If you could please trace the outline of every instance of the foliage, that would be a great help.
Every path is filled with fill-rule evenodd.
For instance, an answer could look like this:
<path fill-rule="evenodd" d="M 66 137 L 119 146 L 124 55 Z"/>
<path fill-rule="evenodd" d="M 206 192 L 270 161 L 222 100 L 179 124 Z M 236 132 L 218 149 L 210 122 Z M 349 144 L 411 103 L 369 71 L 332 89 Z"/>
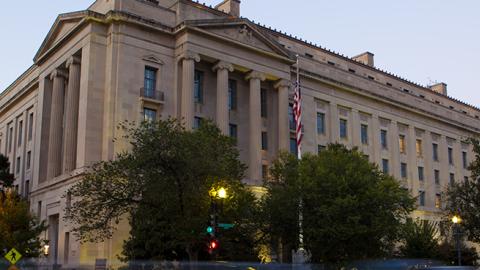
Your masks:
<path fill-rule="evenodd" d="M 29 210 L 28 203 L 17 195 L 13 190 L 7 190 L 4 192 L 0 193 L 0 251 L 7 251 L 14 248 L 20 252 L 24 257 L 38 257 L 41 252 L 41 242 L 39 236 L 47 228 L 43 221 L 41 223 Z"/>
<path fill-rule="evenodd" d="M 390 251 L 397 240 L 402 223 L 413 209 L 414 200 L 406 189 L 401 188 L 394 178 L 379 171 L 378 167 L 370 162 L 356 149 L 350 150 L 339 144 L 332 144 L 317 156 L 306 154 L 301 161 L 296 161 L 294 157 L 283 155 L 274 164 L 272 170 L 272 182 L 267 185 L 270 193 L 265 199 L 264 205 L 270 207 L 264 211 L 269 212 L 267 223 L 270 231 L 282 237 L 282 241 L 298 238 L 298 206 L 302 204 L 304 240 L 306 248 L 311 254 L 311 260 L 315 263 L 335 263 L 359 259 L 379 257 Z"/>
<path fill-rule="evenodd" d="M 10 173 L 10 165 L 9 161 L 7 157 L 1 154 L 0 155 L 0 190 L 2 190 L 5 188 L 11 187 L 14 181 L 14 175 Z"/>
<path fill-rule="evenodd" d="M 458 259 L 456 245 L 451 242 L 453 241 L 445 241 L 439 245 L 439 254 L 438 259 L 441 260 L 450 265 L 458 265 Z M 461 261 L 463 265 L 477 266 L 480 258 L 477 251 L 474 247 L 468 247 L 462 243 L 461 246 Z"/>
<path fill-rule="evenodd" d="M 439 247 L 438 230 L 437 223 L 424 220 L 416 220 L 414 221 L 409 217 L 406 222 L 402 227 L 402 231 L 401 240 L 402 244 L 400 247 L 400 256 L 407 258 L 439 258 Z"/>
<path fill-rule="evenodd" d="M 125 260 L 154 259 L 185 259 L 186 253 L 193 261 L 199 256 L 209 256 L 206 252 L 207 237 L 206 232 L 212 202 L 208 192 L 213 187 L 225 186 L 229 195 L 222 203 L 223 210 L 218 218 L 219 222 L 234 223 L 235 227 L 230 231 L 218 231 L 217 236 L 220 242 L 220 252 L 215 256 L 222 258 L 251 257 L 255 238 L 255 219 L 257 212 L 255 197 L 241 182 L 246 166 L 239 161 L 239 154 L 232 139 L 221 134 L 218 128 L 210 122 L 203 122 L 199 129 L 192 131 L 185 130 L 176 120 L 155 122 L 145 122 L 138 126 L 126 122 L 122 127 L 127 132 L 125 138 L 131 143 L 131 150 L 120 154 L 114 161 L 101 162 L 93 167 L 91 172 L 69 190 L 72 196 L 76 199 L 67 213 L 67 219 L 73 224 L 73 232 L 84 241 L 101 241 L 112 236 L 116 225 L 128 213 L 131 229 L 131 235 L 124 245 L 123 255 Z M 235 249 L 222 249 L 230 244 L 235 245 Z"/>

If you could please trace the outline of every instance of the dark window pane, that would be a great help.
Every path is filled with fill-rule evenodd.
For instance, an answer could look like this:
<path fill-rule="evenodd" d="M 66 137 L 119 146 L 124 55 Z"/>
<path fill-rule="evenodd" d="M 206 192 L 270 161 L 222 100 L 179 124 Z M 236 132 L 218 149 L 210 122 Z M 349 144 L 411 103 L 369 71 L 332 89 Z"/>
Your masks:
<path fill-rule="evenodd" d="M 436 161 L 438 161 L 439 160 L 438 155 L 438 144 L 434 143 L 432 145 L 433 156 L 433 160 Z"/>
<path fill-rule="evenodd" d="M 418 173 L 419 181 L 424 181 L 424 168 L 422 167 L 418 167 Z"/>
<path fill-rule="evenodd" d="M 368 126 L 363 124 L 361 126 L 361 143 L 364 144 L 368 144 Z"/>
<path fill-rule="evenodd" d="M 236 110 L 237 108 L 237 81 L 233 80 L 229 80 L 229 109 L 232 110 Z"/>
<path fill-rule="evenodd" d="M 268 136 L 267 132 L 262 132 L 261 135 L 262 150 L 268 150 Z"/>
<path fill-rule="evenodd" d="M 156 84 L 156 76 L 157 70 L 153 68 L 149 67 L 145 67 L 144 78 L 144 93 L 145 97 L 149 97 L 152 98 L 155 96 Z"/>
<path fill-rule="evenodd" d="M 144 120 L 147 121 L 156 121 L 156 110 L 147 108 L 144 108 Z"/>
<path fill-rule="evenodd" d="M 317 113 L 317 133 L 320 134 L 324 134 L 325 132 L 325 114 L 323 113 Z"/>
<path fill-rule="evenodd" d="M 386 159 L 382 159 L 382 169 L 383 173 L 388 174 L 389 172 L 389 161 Z"/>
<path fill-rule="evenodd" d="M 401 163 L 401 177 L 403 178 L 407 178 L 407 164 L 405 163 Z"/>
<path fill-rule="evenodd" d="M 347 120 L 343 119 L 340 119 L 340 138 L 347 138 Z"/>
<path fill-rule="evenodd" d="M 387 131 L 385 130 L 381 130 L 381 145 L 383 149 L 387 149 L 388 147 L 387 135 Z"/>
<path fill-rule="evenodd" d="M 261 117 L 267 118 L 267 109 L 268 111 L 267 104 L 267 90 L 262 88 L 261 91 Z"/>
<path fill-rule="evenodd" d="M 194 80 L 194 102 L 197 103 L 203 103 L 203 90 L 204 74 L 202 71 L 196 70 L 195 69 Z"/>
<path fill-rule="evenodd" d="M 297 149 L 297 145 L 296 140 L 295 138 L 291 138 L 290 141 L 290 151 L 291 153 L 296 155 L 298 154 Z"/>

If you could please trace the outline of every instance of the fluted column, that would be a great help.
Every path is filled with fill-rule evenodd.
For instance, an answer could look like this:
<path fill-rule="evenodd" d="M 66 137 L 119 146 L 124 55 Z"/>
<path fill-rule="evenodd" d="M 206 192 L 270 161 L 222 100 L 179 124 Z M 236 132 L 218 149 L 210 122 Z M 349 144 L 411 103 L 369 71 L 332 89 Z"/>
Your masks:
<path fill-rule="evenodd" d="M 233 72 L 234 69 L 232 64 L 223 61 L 219 61 L 213 68 L 213 72 L 217 72 L 217 85 L 216 108 L 216 121 L 218 126 L 224 135 L 229 135 L 229 113 L 228 104 L 229 72 Z"/>
<path fill-rule="evenodd" d="M 291 82 L 283 79 L 279 81 L 273 86 L 277 89 L 278 95 L 278 146 L 279 150 L 283 150 L 288 151 L 289 149 L 289 129 L 288 108 L 289 104 L 288 97 L 288 90 Z"/>
<path fill-rule="evenodd" d="M 62 153 L 62 130 L 64 107 L 64 101 L 65 81 L 67 74 L 62 70 L 57 69 L 50 74 L 50 79 L 53 80 L 53 86 L 52 91 L 51 104 L 49 138 L 47 180 L 49 180 L 61 174 L 62 161 L 61 159 Z"/>
<path fill-rule="evenodd" d="M 66 173 L 76 169 L 76 159 L 77 141 L 78 123 L 79 101 L 80 79 L 80 58 L 73 56 L 67 60 L 66 65 L 69 70 L 69 77 L 66 98 L 66 105 L 64 137 L 63 162 L 63 172 Z"/>
<path fill-rule="evenodd" d="M 181 102 L 180 115 L 185 124 L 186 129 L 193 129 L 194 109 L 194 84 L 195 62 L 200 62 L 200 58 L 198 54 L 190 52 L 186 52 L 183 57 L 182 70 L 182 81 L 181 98 Z"/>
<path fill-rule="evenodd" d="M 265 75 L 259 72 L 253 71 L 246 76 L 246 80 L 249 80 L 250 85 L 249 96 L 249 163 L 248 174 L 249 180 L 253 183 L 261 181 L 261 164 L 262 160 L 261 151 L 261 130 L 262 126 L 261 117 L 260 90 L 261 92 L 261 81 L 265 80 Z"/>

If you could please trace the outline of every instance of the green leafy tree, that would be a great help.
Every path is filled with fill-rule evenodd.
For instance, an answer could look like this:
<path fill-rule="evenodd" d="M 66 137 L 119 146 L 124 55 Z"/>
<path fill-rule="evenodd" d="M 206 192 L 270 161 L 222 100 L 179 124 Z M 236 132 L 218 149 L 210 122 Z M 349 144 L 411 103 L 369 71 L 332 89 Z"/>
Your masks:
<path fill-rule="evenodd" d="M 401 240 L 402 244 L 400 247 L 400 256 L 407 258 L 439 258 L 440 253 L 439 249 L 438 228 L 437 223 L 424 220 L 412 220 L 410 217 L 402 227 L 402 231 Z"/>
<path fill-rule="evenodd" d="M 438 254 L 439 253 L 438 259 L 444 262 L 449 265 L 458 265 L 458 257 L 456 246 L 453 240 L 449 239 L 439 244 Z M 477 251 L 474 247 L 467 247 L 464 242 L 461 245 L 461 249 L 462 265 L 473 266 L 478 266 L 478 262 L 480 258 Z"/>
<path fill-rule="evenodd" d="M 6 188 L 7 188 L 11 187 L 14 181 L 14 176 L 10 171 L 10 163 L 7 157 L 1 154 L 0 155 L 0 191 L 2 191 Z"/>
<path fill-rule="evenodd" d="M 139 126 L 127 123 L 122 126 L 127 134 L 124 138 L 132 144 L 130 151 L 119 154 L 115 160 L 100 162 L 79 182 L 68 191 L 75 199 L 73 205 L 66 212 L 66 216 L 73 226 L 73 232 L 84 241 L 101 241 L 112 236 L 116 224 L 128 213 L 131 227 L 131 236 L 124 244 L 124 260 L 162 259 L 183 259 L 187 257 L 192 260 L 212 257 L 207 252 L 207 235 L 206 228 L 210 218 L 212 199 L 208 193 L 214 187 L 225 187 L 229 196 L 225 199 L 216 199 L 220 207 L 218 221 L 236 225 L 229 231 L 218 229 L 215 234 L 220 243 L 220 249 L 213 255 L 219 258 L 227 258 L 252 257 L 256 239 L 255 218 L 258 212 L 255 197 L 241 182 L 246 166 L 239 161 L 239 153 L 232 138 L 222 135 L 218 128 L 210 122 L 203 122 L 199 129 L 192 131 L 185 130 L 175 119 L 157 122 L 145 122 Z M 237 255 L 230 249 L 221 248 L 230 244 L 234 245 Z"/>
<path fill-rule="evenodd" d="M 11 190 L 6 190 L 0 194 L 0 251 L 8 251 L 12 248 L 14 248 L 20 252 L 24 257 L 38 257 L 41 253 L 41 247 L 40 234 L 47 228 L 44 222 L 40 222 L 29 210 L 28 203 Z"/>
<path fill-rule="evenodd" d="M 281 235 L 283 241 L 292 241 L 298 237 L 298 206 L 302 204 L 304 240 L 306 249 L 311 253 L 311 261 L 315 263 L 338 263 L 352 260 L 378 257 L 390 252 L 398 238 L 402 223 L 414 207 L 414 200 L 406 189 L 402 188 L 394 178 L 379 171 L 376 165 L 372 164 L 356 149 L 350 150 L 339 144 L 331 144 L 317 156 L 308 154 L 299 161 L 284 155 L 274 163 L 272 170 L 272 181 L 268 184 L 269 194 L 263 204 L 271 208 L 264 210 L 271 213 L 266 225 L 277 235 Z M 284 215 L 275 215 L 283 211 Z M 299 241 L 295 240 L 297 246 Z"/>

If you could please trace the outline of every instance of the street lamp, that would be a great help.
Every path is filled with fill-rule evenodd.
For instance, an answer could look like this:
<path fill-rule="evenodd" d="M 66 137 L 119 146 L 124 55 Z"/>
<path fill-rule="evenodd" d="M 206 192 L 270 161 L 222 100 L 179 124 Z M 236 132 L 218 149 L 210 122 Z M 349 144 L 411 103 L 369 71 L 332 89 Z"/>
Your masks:
<path fill-rule="evenodd" d="M 221 187 L 218 191 L 218 198 L 223 199 L 225 199 L 227 196 L 227 192 L 225 188 Z"/>
<path fill-rule="evenodd" d="M 458 266 L 461 266 L 461 256 L 460 237 L 460 233 L 459 226 L 462 221 L 461 218 L 455 215 L 451 218 L 454 228 L 454 233 L 456 244 L 457 254 L 458 262 Z"/>

